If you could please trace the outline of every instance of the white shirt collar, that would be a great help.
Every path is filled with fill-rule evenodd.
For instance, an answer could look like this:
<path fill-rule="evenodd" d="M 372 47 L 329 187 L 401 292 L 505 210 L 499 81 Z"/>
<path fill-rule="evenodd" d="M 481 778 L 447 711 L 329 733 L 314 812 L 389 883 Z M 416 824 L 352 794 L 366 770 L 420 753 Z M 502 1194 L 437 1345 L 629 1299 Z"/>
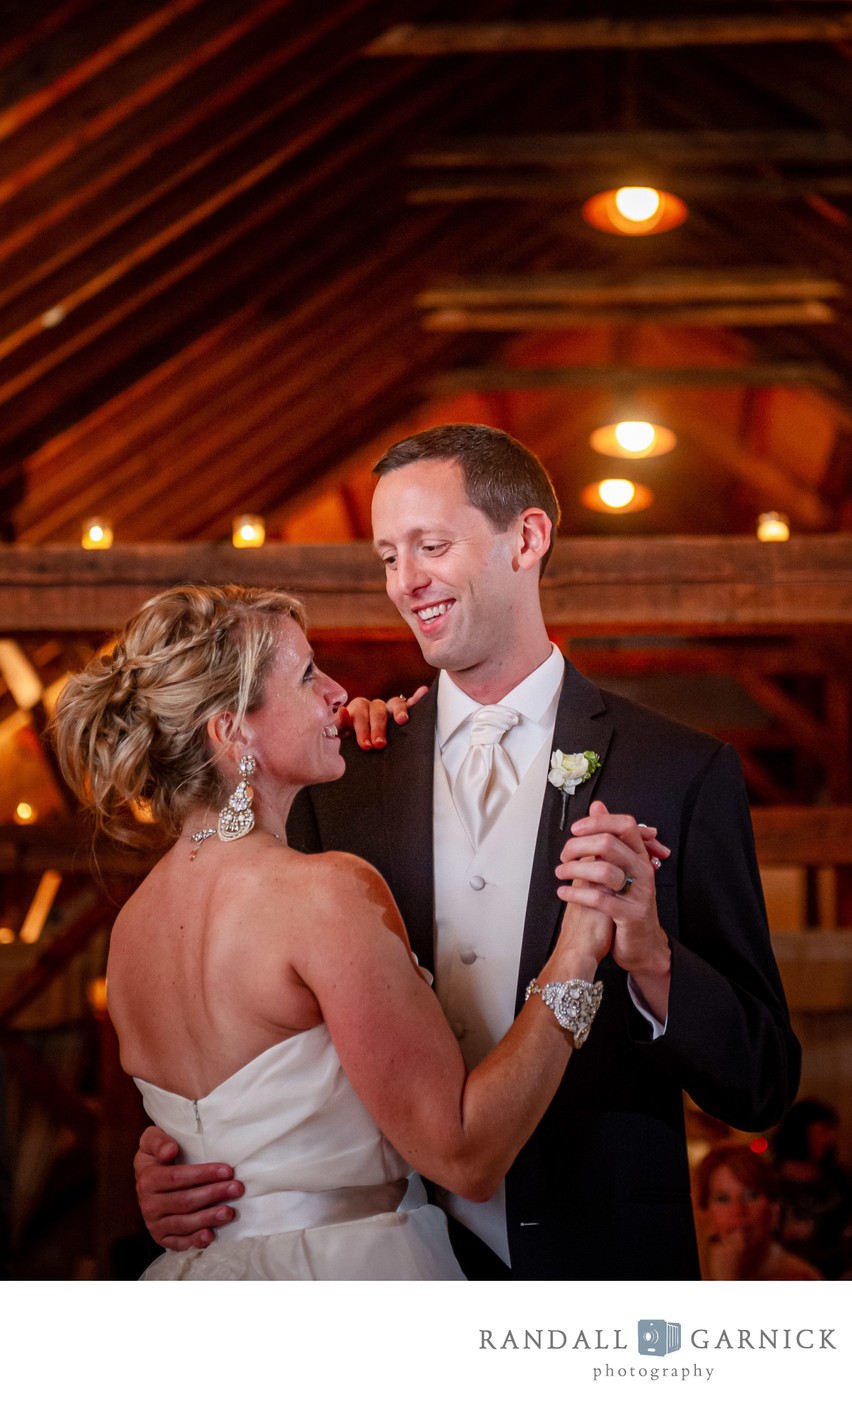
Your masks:
<path fill-rule="evenodd" d="M 499 704 L 511 707 L 528 720 L 538 722 L 546 715 L 561 687 L 564 674 L 564 660 L 558 648 L 553 644 L 549 657 L 505 696 Z M 457 730 L 482 704 L 469 696 L 453 682 L 447 673 L 442 670 L 438 680 L 436 727 L 438 744 L 441 749 Z"/>

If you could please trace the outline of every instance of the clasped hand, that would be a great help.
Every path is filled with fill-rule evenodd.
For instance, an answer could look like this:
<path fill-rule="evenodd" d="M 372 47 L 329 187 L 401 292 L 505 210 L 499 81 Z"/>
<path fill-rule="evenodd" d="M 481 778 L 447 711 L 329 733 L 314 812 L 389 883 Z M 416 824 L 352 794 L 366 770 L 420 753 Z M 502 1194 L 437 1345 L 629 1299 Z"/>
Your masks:
<path fill-rule="evenodd" d="M 562 885 L 557 888 L 558 896 L 567 903 L 592 910 L 611 919 L 613 926 L 611 953 L 616 963 L 631 975 L 652 1012 L 662 1021 L 667 1011 L 671 956 L 669 943 L 657 913 L 655 878 L 657 868 L 670 854 L 670 849 L 657 840 L 656 829 L 638 824 L 631 815 L 609 813 L 602 801 L 593 801 L 588 816 L 572 823 L 570 839 L 565 843 L 556 875 Z"/>

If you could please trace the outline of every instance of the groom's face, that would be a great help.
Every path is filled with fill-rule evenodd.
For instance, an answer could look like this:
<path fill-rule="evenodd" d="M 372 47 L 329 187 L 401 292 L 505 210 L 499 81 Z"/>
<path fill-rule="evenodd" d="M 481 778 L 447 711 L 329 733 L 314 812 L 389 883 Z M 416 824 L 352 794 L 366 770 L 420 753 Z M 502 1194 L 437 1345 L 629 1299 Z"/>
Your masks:
<path fill-rule="evenodd" d="M 518 602 L 519 578 L 512 565 L 517 533 L 516 525 L 500 533 L 484 513 L 468 501 L 460 468 L 455 461 L 428 459 L 386 473 L 377 483 L 372 508 L 375 547 L 386 567 L 386 592 L 414 633 L 427 662 L 455 673 L 501 664 L 506 654 L 507 626 Z"/>

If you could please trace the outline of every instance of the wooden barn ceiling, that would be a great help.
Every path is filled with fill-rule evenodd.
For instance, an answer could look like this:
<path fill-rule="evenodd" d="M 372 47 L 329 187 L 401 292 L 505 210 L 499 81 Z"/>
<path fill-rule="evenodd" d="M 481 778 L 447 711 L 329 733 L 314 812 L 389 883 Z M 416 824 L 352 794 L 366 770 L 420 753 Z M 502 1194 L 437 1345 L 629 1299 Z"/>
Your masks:
<path fill-rule="evenodd" d="M 352 691 L 389 692 L 422 680 L 422 660 L 386 598 L 369 539 L 370 464 L 393 439 L 437 422 L 473 419 L 508 428 L 538 452 L 554 476 L 564 508 L 563 534 L 544 588 L 549 627 L 582 668 L 738 745 L 754 800 L 775 807 L 852 801 L 852 302 L 852 4 L 750 0 L 749 4 L 444 3 L 294 0 L 0 0 L 0 811 L 0 873 L 52 855 L 41 829 L 72 811 L 41 734 L 60 684 L 144 596 L 181 577 L 277 580 L 304 592 L 326 666 Z M 665 457 L 625 464 L 654 496 L 642 512 L 608 516 L 582 504 L 583 487 L 625 466 L 590 449 L 591 430 L 633 410 L 672 427 L 679 442 Z M 656 184 L 688 203 L 688 220 L 663 234 L 627 239 L 585 223 L 582 203 L 599 191 L 623 184 Z M 255 556 L 228 548 L 232 516 L 248 510 L 267 518 L 267 549 Z M 78 549 L 82 519 L 98 512 L 114 521 L 112 556 Z M 768 509 L 788 515 L 794 537 L 788 546 L 756 545 L 755 517 Z M 40 821 L 34 830 L 11 822 L 26 796 Z"/>
<path fill-rule="evenodd" d="M 30 546 L 78 542 L 81 519 L 98 511 L 114 520 L 117 543 L 225 539 L 237 510 L 263 513 L 273 540 L 345 540 L 369 535 L 367 470 L 374 455 L 399 434 L 441 420 L 483 420 L 507 427 L 536 449 L 556 477 L 570 533 L 750 534 L 762 509 L 788 513 L 795 533 L 852 529 L 852 305 L 849 298 L 852 198 L 852 5 L 755 1 L 745 4 L 444 3 L 298 0 L 3 0 L 0 17 L 0 523 L 4 540 Z M 588 448 L 588 432 L 628 402 L 677 430 L 678 449 L 642 470 L 655 502 L 639 514 L 610 517 L 582 508 L 580 490 L 610 466 Z M 627 239 L 593 230 L 580 216 L 585 198 L 621 183 L 657 183 L 688 202 L 689 220 L 663 235 Z"/>

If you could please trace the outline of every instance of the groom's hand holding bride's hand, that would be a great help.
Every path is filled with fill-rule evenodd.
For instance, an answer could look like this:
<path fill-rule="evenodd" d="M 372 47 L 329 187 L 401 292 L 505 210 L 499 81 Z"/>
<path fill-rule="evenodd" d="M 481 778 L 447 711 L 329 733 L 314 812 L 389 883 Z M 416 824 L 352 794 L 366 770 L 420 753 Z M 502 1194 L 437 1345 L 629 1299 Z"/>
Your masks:
<path fill-rule="evenodd" d="M 428 691 L 428 686 L 421 686 L 410 696 L 396 695 L 385 701 L 378 699 L 369 700 L 362 697 L 353 698 L 347 705 L 340 708 L 337 714 L 338 731 L 343 735 L 354 734 L 359 747 L 364 750 L 383 748 L 387 742 L 387 720 L 390 715 L 398 725 L 408 721 L 408 712 Z"/>
<path fill-rule="evenodd" d="M 193 1248 L 203 1249 L 214 1241 L 214 1228 L 228 1224 L 236 1213 L 224 1203 L 244 1194 L 244 1185 L 234 1178 L 233 1169 L 223 1164 L 173 1165 L 179 1151 L 177 1143 L 159 1128 L 151 1126 L 143 1132 L 134 1161 L 137 1197 L 147 1229 L 157 1244 L 173 1251 L 183 1251 Z"/>
<path fill-rule="evenodd" d="M 601 800 L 592 802 L 588 816 L 573 823 L 570 838 L 563 849 L 556 875 L 564 885 L 557 890 L 561 899 L 591 909 L 610 918 L 614 927 L 611 956 L 629 974 L 651 1012 L 663 1023 L 667 1017 L 671 961 L 670 945 L 657 914 L 655 879 L 657 869 L 670 854 L 670 850 L 656 839 L 656 830 L 637 823 L 631 815 L 610 814 Z"/>

